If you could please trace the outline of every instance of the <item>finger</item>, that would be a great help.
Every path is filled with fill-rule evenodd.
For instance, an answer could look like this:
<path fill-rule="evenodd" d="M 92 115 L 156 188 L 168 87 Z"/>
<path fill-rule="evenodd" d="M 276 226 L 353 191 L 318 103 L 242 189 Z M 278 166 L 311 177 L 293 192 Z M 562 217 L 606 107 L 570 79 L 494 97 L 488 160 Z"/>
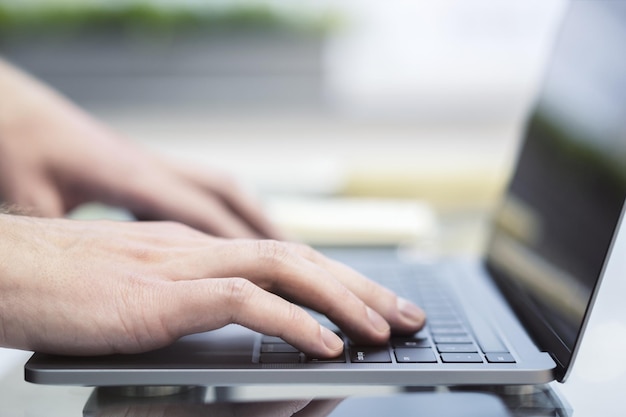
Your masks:
<path fill-rule="evenodd" d="M 379 313 L 391 326 L 395 332 L 415 332 L 422 328 L 425 323 L 426 317 L 425 312 L 420 308 L 406 299 L 402 298 L 387 288 L 371 280 L 344 264 L 326 257 L 306 245 L 292 244 L 301 255 L 331 272 L 344 285 L 368 305 Z"/>
<path fill-rule="evenodd" d="M 163 320 L 169 325 L 171 334 L 180 336 L 220 328 L 231 323 L 238 324 L 263 334 L 279 337 L 304 352 L 319 357 L 335 357 L 343 351 L 343 341 L 330 330 L 322 326 L 300 307 L 262 289 L 245 279 L 239 278 L 222 278 L 174 282 L 162 301 L 169 307 Z"/>
<path fill-rule="evenodd" d="M 285 235 L 263 212 L 261 203 L 249 193 L 241 187 L 240 183 L 221 173 L 209 172 L 205 169 L 180 164 L 169 161 L 164 161 L 168 166 L 192 184 L 208 194 L 217 194 L 223 201 L 227 207 L 257 232 L 258 237 L 285 240 Z"/>
<path fill-rule="evenodd" d="M 190 226 L 217 236 L 231 238 L 258 238 L 263 237 L 244 220 L 235 213 L 221 201 L 213 196 L 201 194 L 195 190 L 189 190 L 186 197 L 190 204 L 185 207 L 177 208 L 178 213 L 173 213 L 171 218 L 177 219 L 173 216 L 178 216 L 180 220 Z"/>
<path fill-rule="evenodd" d="M 203 277 L 239 276 L 248 279 L 264 289 L 281 295 L 293 301 L 307 306 L 325 315 L 342 329 L 352 340 L 373 343 L 382 343 L 387 340 L 390 334 L 390 326 L 377 312 L 370 308 L 366 304 L 325 269 L 301 256 L 292 249 L 293 245 L 288 243 L 268 240 L 261 241 L 235 240 L 191 251 L 182 258 L 178 257 L 179 261 L 186 264 L 188 270 L 203 271 Z M 181 271 L 178 279 L 193 279 L 188 272 Z"/>
<path fill-rule="evenodd" d="M 261 203 L 246 193 L 240 188 L 236 186 L 232 188 L 222 188 L 219 192 L 224 200 L 232 210 L 238 214 L 241 218 L 246 220 L 248 224 L 256 230 L 262 238 L 268 238 L 280 240 L 286 240 L 285 234 L 275 225 L 271 222 L 261 210 Z"/>
<path fill-rule="evenodd" d="M 159 187 L 146 187 L 148 191 L 144 191 L 141 204 L 135 211 L 141 217 L 151 219 L 176 220 L 203 231 L 219 236 L 233 238 L 257 238 L 261 236 L 243 220 L 234 213 L 218 199 L 214 196 L 207 194 L 183 181 L 173 180 L 167 180 L 162 178 Z"/>

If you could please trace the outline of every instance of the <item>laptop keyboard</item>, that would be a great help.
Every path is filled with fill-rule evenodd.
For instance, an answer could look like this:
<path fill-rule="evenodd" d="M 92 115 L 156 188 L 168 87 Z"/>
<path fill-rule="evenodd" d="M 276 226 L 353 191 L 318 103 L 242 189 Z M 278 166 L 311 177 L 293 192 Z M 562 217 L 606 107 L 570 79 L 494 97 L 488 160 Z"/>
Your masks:
<path fill-rule="evenodd" d="M 472 329 L 458 304 L 430 269 L 417 271 L 408 269 L 394 272 L 394 279 L 390 282 L 385 280 L 385 285 L 407 298 L 415 300 L 427 313 L 427 325 L 419 332 L 410 336 L 392 336 L 386 346 L 367 346 L 354 344 L 338 330 L 337 334 L 345 341 L 346 348 L 340 357 L 325 359 L 310 357 L 276 337 L 261 335 L 255 362 L 266 364 L 289 363 L 390 363 L 405 364 L 430 363 L 515 363 L 514 357 L 494 333 L 488 329 Z M 375 271 L 363 271 L 370 276 L 375 276 Z M 387 269 L 384 274 L 390 274 Z"/>

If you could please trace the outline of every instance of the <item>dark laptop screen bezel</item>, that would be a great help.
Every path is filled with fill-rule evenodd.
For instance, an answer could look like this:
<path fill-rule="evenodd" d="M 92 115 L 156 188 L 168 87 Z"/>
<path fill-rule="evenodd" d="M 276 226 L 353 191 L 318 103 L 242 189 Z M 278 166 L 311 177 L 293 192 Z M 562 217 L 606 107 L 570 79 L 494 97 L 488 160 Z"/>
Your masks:
<path fill-rule="evenodd" d="M 550 73 L 559 57 L 559 49 L 562 45 L 564 36 L 572 35 L 563 31 L 573 13 L 578 13 L 580 19 L 579 3 L 592 3 L 579 1 L 571 4 L 561 23 L 562 27 L 553 51 L 552 60 L 547 67 L 546 76 L 540 93 L 533 111 L 529 118 L 523 141 L 519 151 L 517 169 L 513 175 L 502 204 L 495 213 L 495 219 L 485 258 L 486 267 L 500 289 L 540 349 L 550 353 L 557 364 L 554 377 L 562 383 L 566 378 L 581 341 L 581 336 L 589 319 L 591 308 L 598 292 L 599 286 L 626 209 L 622 198 L 619 210 L 615 193 L 612 198 L 614 203 L 611 207 L 610 217 L 605 224 L 605 231 L 612 227 L 612 233 L 605 232 L 603 239 L 596 252 L 603 252 L 603 261 L 594 266 L 595 271 L 591 274 L 587 271 L 588 275 L 595 275 L 595 283 L 591 286 L 586 307 L 580 321 L 574 342 L 566 341 L 567 337 L 554 326 L 554 320 L 547 319 L 546 306 L 537 301 L 529 287 L 517 274 L 528 273 L 515 271 L 515 267 L 504 264 L 508 261 L 503 255 L 502 246 L 506 246 L 506 240 L 511 241 L 511 232 L 497 220 L 506 209 L 508 202 L 516 198 L 515 191 L 516 181 L 528 174 L 529 167 L 533 165 L 528 163 L 532 153 L 528 149 L 530 141 L 537 140 L 536 135 L 545 134 L 546 130 L 540 109 L 540 105 L 548 83 L 554 75 Z M 532 252 L 534 248 L 512 242 L 511 251 L 517 247 L 528 252 L 532 256 L 540 258 L 544 256 L 543 251 Z M 530 206 L 530 211 L 537 211 L 540 215 L 542 209 Z M 600 4 L 609 2 L 597 1 L 593 3 Z M 571 334 L 567 336 L 571 339 Z"/>

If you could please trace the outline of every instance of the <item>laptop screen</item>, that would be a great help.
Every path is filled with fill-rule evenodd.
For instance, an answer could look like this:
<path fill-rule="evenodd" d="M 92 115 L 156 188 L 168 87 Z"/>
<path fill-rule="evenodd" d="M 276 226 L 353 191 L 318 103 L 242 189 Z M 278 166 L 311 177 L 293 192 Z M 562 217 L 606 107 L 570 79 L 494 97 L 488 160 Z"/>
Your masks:
<path fill-rule="evenodd" d="M 536 106 L 530 117 L 518 157 L 518 165 L 502 203 L 495 216 L 495 224 L 487 254 L 487 264 L 499 285 L 541 347 L 552 353 L 558 365 L 557 378 L 563 380 L 567 372 L 592 299 L 621 217 L 626 195 L 626 55 L 622 46 L 626 36 L 626 1 L 574 1 L 565 16 Z"/>

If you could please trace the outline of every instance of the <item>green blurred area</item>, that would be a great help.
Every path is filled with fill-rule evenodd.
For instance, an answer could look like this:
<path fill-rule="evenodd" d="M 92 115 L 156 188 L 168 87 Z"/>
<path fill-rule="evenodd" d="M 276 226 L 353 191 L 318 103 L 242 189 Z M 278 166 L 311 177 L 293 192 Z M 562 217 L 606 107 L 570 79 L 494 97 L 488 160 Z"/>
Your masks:
<path fill-rule="evenodd" d="M 79 36 L 86 33 L 100 33 L 121 35 L 131 37 L 145 35 L 150 37 L 194 33 L 215 33 L 252 31 L 297 33 L 312 36 L 323 35 L 339 24 L 339 18 L 330 11 L 318 14 L 286 12 L 275 9 L 263 3 L 234 4 L 231 8 L 208 3 L 193 5 L 170 5 L 166 6 L 149 2 L 131 2 L 109 5 L 82 3 L 47 2 L 28 7 L 22 3 L 5 1 L 0 3 L 0 39 L 6 40 L 13 37 L 34 36 Z"/>

